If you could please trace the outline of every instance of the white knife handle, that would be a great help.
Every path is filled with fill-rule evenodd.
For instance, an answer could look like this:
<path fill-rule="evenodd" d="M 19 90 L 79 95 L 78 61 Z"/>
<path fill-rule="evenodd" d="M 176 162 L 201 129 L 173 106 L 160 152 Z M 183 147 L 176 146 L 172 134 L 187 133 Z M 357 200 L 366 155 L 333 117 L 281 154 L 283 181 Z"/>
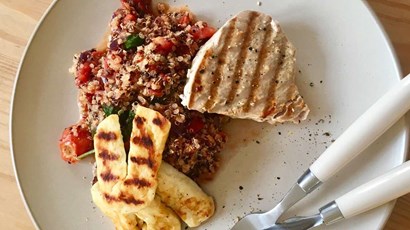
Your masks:
<path fill-rule="evenodd" d="M 367 183 L 351 191 L 339 198 L 335 200 L 341 212 L 346 219 L 379 206 L 406 194 L 410 192 L 410 161 L 408 161 L 403 164 L 391 170 L 387 173 L 374 179 Z"/>
<path fill-rule="evenodd" d="M 410 109 L 410 74 L 392 88 L 373 105 L 362 115 L 339 137 L 336 140 L 310 167 L 310 171 L 322 182 L 324 182 L 336 173 L 373 142 Z"/>

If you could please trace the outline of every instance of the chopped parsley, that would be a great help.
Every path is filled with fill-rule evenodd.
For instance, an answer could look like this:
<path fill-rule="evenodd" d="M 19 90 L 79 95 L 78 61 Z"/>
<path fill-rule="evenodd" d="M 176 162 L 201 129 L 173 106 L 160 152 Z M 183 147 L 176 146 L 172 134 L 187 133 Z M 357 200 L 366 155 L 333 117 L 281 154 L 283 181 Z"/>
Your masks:
<path fill-rule="evenodd" d="M 132 34 L 127 37 L 125 42 L 124 43 L 124 49 L 127 50 L 133 49 L 143 44 L 145 40 L 138 35 Z"/>

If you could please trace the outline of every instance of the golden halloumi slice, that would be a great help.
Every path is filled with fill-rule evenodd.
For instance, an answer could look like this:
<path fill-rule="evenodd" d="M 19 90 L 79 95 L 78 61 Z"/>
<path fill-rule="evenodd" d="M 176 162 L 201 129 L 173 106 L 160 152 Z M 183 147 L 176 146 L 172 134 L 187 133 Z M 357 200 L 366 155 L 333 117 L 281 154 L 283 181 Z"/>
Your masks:
<path fill-rule="evenodd" d="M 115 210 L 120 213 L 135 213 L 149 204 L 154 199 L 157 186 L 157 173 L 162 160 L 162 155 L 168 135 L 170 127 L 170 122 L 159 113 L 153 110 L 140 106 L 136 108 L 130 142 L 130 150 L 128 156 L 128 168 L 125 158 L 126 156 L 124 148 L 120 129 L 119 120 L 117 115 L 111 115 L 102 121 L 97 128 L 97 131 L 94 137 L 94 143 L 97 168 L 98 188 L 102 195 L 105 202 L 109 203 L 111 209 Z"/>
<path fill-rule="evenodd" d="M 169 208 L 163 203 L 161 201 L 159 197 L 156 197 L 146 208 L 142 209 L 136 213 L 136 216 L 144 222 L 144 230 L 181 230 L 181 224 L 177 215 Z"/>
<path fill-rule="evenodd" d="M 100 193 L 99 183 L 97 183 L 92 186 L 91 191 L 93 201 L 98 208 L 108 217 L 111 219 L 115 226 L 116 230 L 142 230 L 144 225 L 143 221 L 138 218 L 135 214 L 131 213 L 132 214 L 127 214 L 119 213 L 118 211 L 111 209 L 110 205 L 106 202 L 101 192 Z"/>
<path fill-rule="evenodd" d="M 171 125 L 169 121 L 158 112 L 141 106 L 137 106 L 133 123 L 133 127 L 130 139 L 130 148 L 128 156 L 128 166 L 127 175 L 123 183 L 121 183 L 119 189 L 124 194 L 126 193 L 139 199 L 150 202 L 154 199 L 157 186 L 157 174 L 162 161 L 162 155 L 168 136 Z M 130 210 L 125 212 L 137 211 L 139 210 Z"/>
<path fill-rule="evenodd" d="M 158 173 L 158 181 L 157 194 L 165 204 L 169 207 L 190 227 L 194 227 L 198 226 L 203 222 L 210 218 L 214 213 L 215 208 L 213 199 L 209 196 L 191 179 L 167 163 L 163 162 Z"/>
<path fill-rule="evenodd" d="M 96 174 L 97 178 L 100 183 L 99 188 L 102 193 L 110 193 L 115 185 L 126 177 L 127 171 L 126 155 L 123 142 L 118 115 L 111 115 L 106 118 L 98 125 L 94 139 L 95 158 L 97 167 Z"/>
<path fill-rule="evenodd" d="M 106 216 L 110 218 L 114 224 L 117 230 L 181 230 L 181 224 L 179 220 L 177 215 L 161 201 L 159 197 L 157 197 L 146 207 L 140 210 L 136 213 L 119 213 L 118 211 L 111 209 L 110 205 L 105 201 L 101 193 L 99 192 L 98 183 L 93 185 L 91 190 L 92 196 L 94 202 Z"/>

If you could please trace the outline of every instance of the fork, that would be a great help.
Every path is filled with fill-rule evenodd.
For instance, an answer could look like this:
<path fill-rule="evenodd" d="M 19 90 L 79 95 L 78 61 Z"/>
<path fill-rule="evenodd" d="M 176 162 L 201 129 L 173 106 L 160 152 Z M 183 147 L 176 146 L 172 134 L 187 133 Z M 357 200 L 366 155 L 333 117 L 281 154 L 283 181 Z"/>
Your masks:
<path fill-rule="evenodd" d="M 410 160 L 396 167 L 388 172 L 360 186 L 329 203 L 319 209 L 319 213 L 311 216 L 303 217 L 293 217 L 286 220 L 282 223 L 276 224 L 267 229 L 270 230 L 293 230 L 308 229 L 319 226 L 323 224 L 330 225 L 344 219 L 349 218 L 377 207 L 410 192 Z"/>
<path fill-rule="evenodd" d="M 309 168 L 297 181 L 284 197 L 272 210 L 262 213 L 255 213 L 248 215 L 243 218 L 233 226 L 232 230 L 241 230 L 266 229 L 274 225 L 283 213 L 330 178 L 357 156 L 390 127 L 410 109 L 410 74 L 395 85 L 374 104 L 337 138 L 335 142 L 331 145 L 326 150 Z"/>

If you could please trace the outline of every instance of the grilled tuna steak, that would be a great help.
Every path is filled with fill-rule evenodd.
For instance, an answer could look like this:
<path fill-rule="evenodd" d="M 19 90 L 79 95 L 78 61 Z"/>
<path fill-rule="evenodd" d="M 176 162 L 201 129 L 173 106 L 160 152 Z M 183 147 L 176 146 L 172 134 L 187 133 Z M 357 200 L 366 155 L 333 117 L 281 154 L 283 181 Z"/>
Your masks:
<path fill-rule="evenodd" d="M 222 114 L 234 118 L 252 119 L 261 122 L 265 121 L 272 123 L 290 121 L 297 123 L 307 118 L 309 109 L 300 95 L 295 84 L 295 48 L 289 41 L 280 27 L 270 16 L 259 12 L 251 11 L 243 11 L 231 19 L 223 26 L 215 34 L 200 50 L 193 61 L 192 67 L 188 73 L 188 81 L 184 89 L 183 104 L 190 109 L 205 112 Z"/>

